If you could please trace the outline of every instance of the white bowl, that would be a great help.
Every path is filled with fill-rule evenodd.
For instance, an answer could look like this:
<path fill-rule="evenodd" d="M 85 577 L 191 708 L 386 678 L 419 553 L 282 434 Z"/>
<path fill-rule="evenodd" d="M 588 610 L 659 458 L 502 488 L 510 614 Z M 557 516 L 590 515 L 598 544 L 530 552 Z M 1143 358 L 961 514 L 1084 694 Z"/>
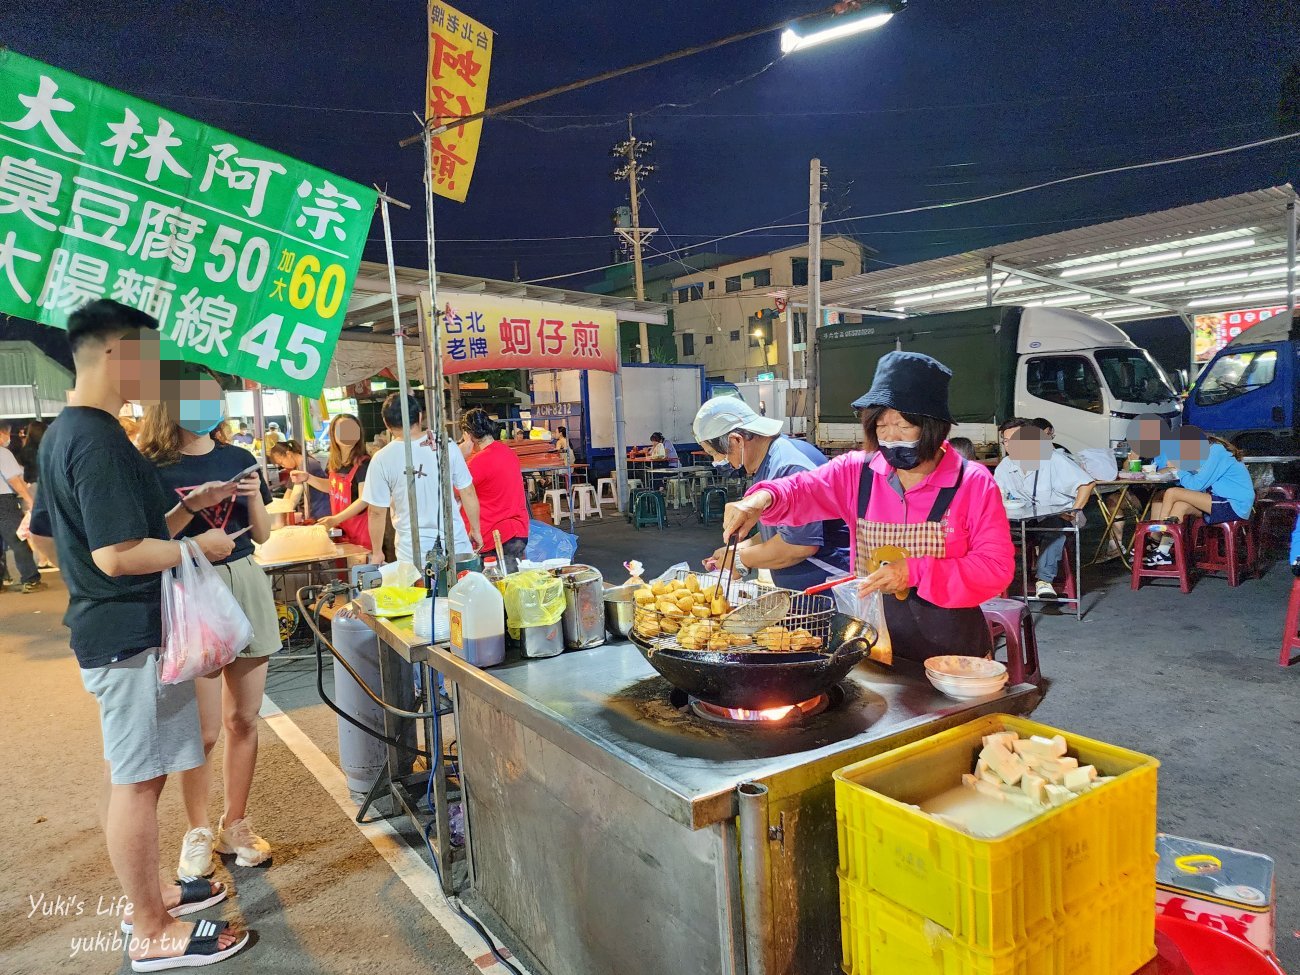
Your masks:
<path fill-rule="evenodd" d="M 938 676 L 966 681 L 971 680 L 986 680 L 1004 678 L 1008 675 L 1005 665 L 997 661 L 979 657 L 955 655 L 929 657 L 924 663 L 926 670 Z"/>
<path fill-rule="evenodd" d="M 927 677 L 933 686 L 942 693 L 952 698 L 960 700 L 976 699 L 991 696 L 1001 691 L 1008 681 L 1008 675 L 1004 674 L 999 677 L 976 679 L 956 678 L 937 674 L 927 669 Z"/>

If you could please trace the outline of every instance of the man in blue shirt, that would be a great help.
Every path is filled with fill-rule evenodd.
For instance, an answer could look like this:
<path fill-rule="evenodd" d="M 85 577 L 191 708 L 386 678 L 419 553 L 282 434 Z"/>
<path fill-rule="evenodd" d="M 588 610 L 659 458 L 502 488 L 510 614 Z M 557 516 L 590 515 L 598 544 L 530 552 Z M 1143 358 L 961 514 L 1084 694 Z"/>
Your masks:
<path fill-rule="evenodd" d="M 740 398 L 725 396 L 712 398 L 698 411 L 693 427 L 696 440 L 717 464 L 726 463 L 734 468 L 741 468 L 756 481 L 779 479 L 826 464 L 828 460 L 814 445 L 782 435 L 783 421 L 760 416 Z M 797 526 L 759 526 L 758 533 L 738 546 L 736 570 L 768 569 L 776 586 L 800 591 L 832 578 L 848 574 L 850 538 L 846 524 L 838 519 Z M 721 548 L 705 564 L 711 569 L 717 567 L 726 556 Z"/>

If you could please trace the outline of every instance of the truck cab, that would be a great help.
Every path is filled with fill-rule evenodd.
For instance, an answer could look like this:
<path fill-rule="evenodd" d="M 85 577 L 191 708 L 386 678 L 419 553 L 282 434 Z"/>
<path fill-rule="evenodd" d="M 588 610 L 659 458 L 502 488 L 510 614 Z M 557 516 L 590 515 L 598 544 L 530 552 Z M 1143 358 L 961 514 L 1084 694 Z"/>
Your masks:
<path fill-rule="evenodd" d="M 1292 336 L 1294 329 L 1285 312 L 1263 321 L 1230 340 L 1200 372 L 1190 391 L 1183 410 L 1186 421 L 1234 443 L 1248 453 L 1258 455 L 1294 455 L 1300 445 L 1296 430 L 1297 352 L 1300 345 Z M 1300 327 L 1300 315 L 1296 317 L 1295 325 Z"/>
<path fill-rule="evenodd" d="M 1100 319 L 1069 309 L 1025 307 L 1019 323 L 1016 352 L 1015 414 L 1029 418 L 1044 417 L 1054 425 L 1056 441 L 1076 453 L 1084 448 L 1112 447 L 1126 439 L 1131 421 L 1140 415 L 1154 413 L 1172 422 L 1179 417 L 1178 399 L 1166 374 L 1146 351 L 1136 346 L 1122 330 Z"/>

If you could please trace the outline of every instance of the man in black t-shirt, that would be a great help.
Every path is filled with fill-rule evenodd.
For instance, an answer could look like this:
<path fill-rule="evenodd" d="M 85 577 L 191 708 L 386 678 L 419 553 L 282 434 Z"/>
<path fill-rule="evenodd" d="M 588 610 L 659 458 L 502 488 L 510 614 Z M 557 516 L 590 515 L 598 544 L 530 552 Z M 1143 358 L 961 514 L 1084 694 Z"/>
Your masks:
<path fill-rule="evenodd" d="M 171 536 L 194 513 L 233 496 L 234 484 L 207 483 L 177 502 L 166 496 L 153 466 L 134 449 L 116 418 L 125 401 L 155 402 L 160 388 L 157 322 L 142 312 L 110 300 L 98 300 L 71 314 L 66 329 L 76 368 L 76 383 L 69 402 L 43 439 L 39 461 L 41 486 L 31 518 L 32 543 L 48 558 L 52 541 L 70 597 L 65 621 L 85 685 L 99 703 L 108 785 L 101 810 L 110 857 L 127 900 L 133 905 L 133 936 L 128 949 L 132 961 L 186 956 L 191 964 L 207 964 L 233 954 L 247 943 L 248 934 L 236 937 L 221 923 L 203 921 L 203 932 L 176 917 L 225 899 L 223 886 L 195 880 L 160 891 L 157 803 L 167 775 L 202 765 L 204 757 L 193 682 L 165 686 L 159 682 L 158 661 L 161 634 L 161 573 L 179 564 L 184 550 Z M 233 541 L 218 528 L 193 539 L 211 562 L 231 553 Z"/>

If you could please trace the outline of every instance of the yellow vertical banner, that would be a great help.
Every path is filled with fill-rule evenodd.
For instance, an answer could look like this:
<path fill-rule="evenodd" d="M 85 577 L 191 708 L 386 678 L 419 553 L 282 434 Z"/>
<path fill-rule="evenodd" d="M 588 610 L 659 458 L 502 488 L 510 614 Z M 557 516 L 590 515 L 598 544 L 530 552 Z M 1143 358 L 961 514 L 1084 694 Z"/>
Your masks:
<path fill-rule="evenodd" d="M 426 119 L 439 126 L 485 110 L 494 34 L 482 24 L 439 0 L 431 0 L 428 9 L 429 48 L 426 99 Z M 433 138 L 431 149 L 433 193 L 460 202 L 465 201 L 476 161 L 483 120 L 453 127 Z"/>

